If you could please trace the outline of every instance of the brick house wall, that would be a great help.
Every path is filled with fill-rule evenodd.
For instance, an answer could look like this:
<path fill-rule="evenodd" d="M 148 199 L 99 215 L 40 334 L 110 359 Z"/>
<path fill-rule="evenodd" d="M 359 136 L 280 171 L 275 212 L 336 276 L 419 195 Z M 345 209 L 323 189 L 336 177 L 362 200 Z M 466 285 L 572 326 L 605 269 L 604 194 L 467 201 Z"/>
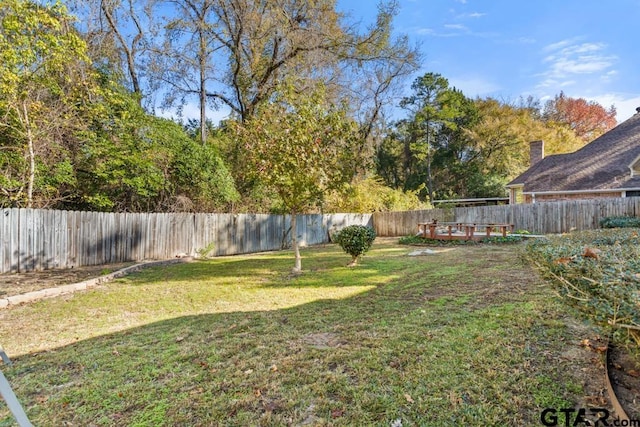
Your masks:
<path fill-rule="evenodd" d="M 588 193 L 550 194 L 535 194 L 535 202 L 563 201 L 570 200 L 582 200 L 602 198 L 619 198 L 623 196 L 622 192 L 619 191 L 615 192 Z M 531 194 L 524 194 L 524 203 L 533 203 L 533 198 Z"/>

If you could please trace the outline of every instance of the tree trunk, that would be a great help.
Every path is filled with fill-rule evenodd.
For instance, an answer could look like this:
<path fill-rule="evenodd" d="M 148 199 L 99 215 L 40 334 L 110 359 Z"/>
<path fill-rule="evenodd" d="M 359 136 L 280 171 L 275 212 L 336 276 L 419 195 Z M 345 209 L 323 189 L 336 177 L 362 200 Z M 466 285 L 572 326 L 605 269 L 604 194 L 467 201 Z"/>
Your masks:
<path fill-rule="evenodd" d="M 205 36 L 201 27 L 199 33 L 200 44 L 199 49 L 199 81 L 200 91 L 199 95 L 200 111 L 200 135 L 201 143 L 205 146 L 207 139 L 206 114 L 206 73 L 207 51 Z"/>
<path fill-rule="evenodd" d="M 302 271 L 301 262 L 301 257 L 299 249 L 298 241 L 297 236 L 297 216 L 295 212 L 292 212 L 291 215 L 292 240 L 292 246 L 294 251 L 295 257 L 295 265 L 291 272 L 298 273 Z"/>
<path fill-rule="evenodd" d="M 27 195 L 27 208 L 32 208 L 33 204 L 33 194 L 35 178 L 35 158 L 34 141 L 33 134 L 30 123 L 28 110 L 26 105 L 26 101 L 23 101 L 22 105 L 22 109 L 23 119 L 26 131 L 27 142 L 28 146 L 29 166 L 29 175 Z"/>
<path fill-rule="evenodd" d="M 429 200 L 429 204 L 433 202 L 433 190 L 432 169 L 432 154 L 430 136 L 429 127 L 427 127 L 427 187 Z"/>

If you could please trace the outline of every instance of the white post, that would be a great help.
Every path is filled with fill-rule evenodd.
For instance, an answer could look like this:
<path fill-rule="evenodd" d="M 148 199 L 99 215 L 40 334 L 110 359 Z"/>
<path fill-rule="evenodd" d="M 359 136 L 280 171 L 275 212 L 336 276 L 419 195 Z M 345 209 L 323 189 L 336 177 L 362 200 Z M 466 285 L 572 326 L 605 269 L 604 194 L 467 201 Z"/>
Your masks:
<path fill-rule="evenodd" d="M 24 410 L 20 404 L 9 383 L 4 375 L 0 370 L 0 394 L 7 404 L 8 407 L 14 416 L 20 427 L 33 427 L 28 418 Z"/>

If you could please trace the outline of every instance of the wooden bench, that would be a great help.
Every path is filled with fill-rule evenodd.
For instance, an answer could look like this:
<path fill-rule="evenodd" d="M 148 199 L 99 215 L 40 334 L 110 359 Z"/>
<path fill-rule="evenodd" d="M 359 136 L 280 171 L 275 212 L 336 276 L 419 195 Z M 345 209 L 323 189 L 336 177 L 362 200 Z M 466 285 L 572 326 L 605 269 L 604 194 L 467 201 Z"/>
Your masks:
<path fill-rule="evenodd" d="M 450 222 L 441 222 L 433 221 L 426 223 L 418 223 L 418 232 L 423 238 L 427 238 L 441 240 L 481 240 L 488 237 L 492 237 L 493 232 L 497 233 L 503 237 L 506 237 L 508 233 L 513 231 L 514 224 L 492 223 L 488 224 L 474 223 Z M 445 229 L 444 234 L 438 229 Z"/>

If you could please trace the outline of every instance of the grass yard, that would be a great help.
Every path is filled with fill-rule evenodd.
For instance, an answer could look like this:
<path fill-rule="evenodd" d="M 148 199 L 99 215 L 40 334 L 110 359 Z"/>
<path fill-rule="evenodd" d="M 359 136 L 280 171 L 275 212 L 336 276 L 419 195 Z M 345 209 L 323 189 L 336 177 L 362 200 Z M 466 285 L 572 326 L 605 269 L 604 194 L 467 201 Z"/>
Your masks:
<path fill-rule="evenodd" d="M 0 365 L 35 426 L 44 426 L 375 425 L 391 426 L 539 425 L 542 408 L 584 407 L 600 398 L 602 356 L 579 345 L 582 339 L 595 339 L 596 331 L 575 318 L 532 269 L 520 262 L 518 245 L 479 245 L 435 248 L 437 254 L 418 257 L 405 256 L 413 249 L 386 239 L 377 243 L 357 268 L 345 268 L 350 259 L 335 244 L 304 249 L 303 275 L 291 277 L 292 253 L 284 252 L 220 258 L 146 270 L 87 292 L 0 311 L 0 342 L 14 362 L 12 367 Z M 5 405 L 0 403 L 0 426 L 14 425 Z"/>

